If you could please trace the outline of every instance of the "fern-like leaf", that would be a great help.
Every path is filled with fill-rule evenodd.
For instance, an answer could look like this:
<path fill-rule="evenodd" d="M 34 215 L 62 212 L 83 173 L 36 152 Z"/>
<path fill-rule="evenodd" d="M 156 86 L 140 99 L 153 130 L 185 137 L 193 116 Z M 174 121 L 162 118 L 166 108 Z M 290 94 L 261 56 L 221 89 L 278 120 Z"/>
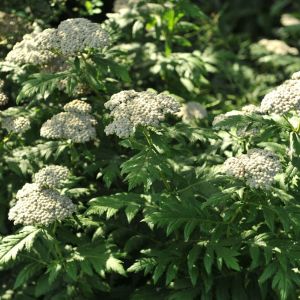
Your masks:
<path fill-rule="evenodd" d="M 1 240 L 0 245 L 0 264 L 4 264 L 16 259 L 18 254 L 23 250 L 26 249 L 28 252 L 31 249 L 35 240 L 42 230 L 33 226 L 27 226 L 14 235 L 11 235 L 6 237 Z"/>

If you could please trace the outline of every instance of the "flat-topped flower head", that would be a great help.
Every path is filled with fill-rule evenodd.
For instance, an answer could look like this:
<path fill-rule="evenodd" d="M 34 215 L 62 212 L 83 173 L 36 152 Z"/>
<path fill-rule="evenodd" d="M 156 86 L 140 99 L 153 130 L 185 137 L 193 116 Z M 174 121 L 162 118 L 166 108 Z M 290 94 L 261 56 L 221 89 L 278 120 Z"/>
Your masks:
<path fill-rule="evenodd" d="M 102 28 L 100 24 L 91 22 L 87 19 L 83 18 L 75 18 L 62 21 L 59 25 L 56 32 L 59 43 L 59 50 L 65 55 L 75 55 L 79 52 L 81 52 L 86 48 L 96 48 L 101 49 L 107 47 L 110 43 L 108 33 Z"/>
<path fill-rule="evenodd" d="M 203 119 L 207 117 L 207 111 L 204 106 L 203 106 L 197 102 L 191 101 L 182 105 L 179 112 L 176 114 L 180 117 L 181 117 L 184 123 L 188 123 L 192 121 Z"/>
<path fill-rule="evenodd" d="M 7 55 L 5 59 L 6 62 L 11 63 L 17 65 L 31 64 L 36 65 L 43 65 L 54 59 L 57 55 L 46 49 L 41 48 L 39 38 L 38 38 L 41 33 L 39 30 L 37 30 L 29 34 L 24 35 L 23 40 L 16 43 L 11 51 Z"/>
<path fill-rule="evenodd" d="M 5 128 L 8 132 L 23 133 L 31 128 L 29 119 L 19 116 L 21 117 L 6 116 L 8 117 L 3 117 L 1 120 L 1 124 L 2 128 Z"/>
<path fill-rule="evenodd" d="M 62 112 L 55 115 L 50 119 L 45 122 L 42 126 L 40 132 L 41 136 L 50 139 L 58 139 L 71 140 L 75 143 L 84 143 L 96 139 L 96 131 L 95 126 L 97 123 L 94 117 L 88 114 L 82 114 L 67 112 Z"/>
<path fill-rule="evenodd" d="M 13 207 L 9 211 L 9 220 L 14 221 L 14 224 L 31 225 L 48 225 L 52 223 L 57 220 L 60 221 L 70 216 L 75 211 L 76 207 L 68 197 L 59 194 L 56 190 L 44 189 L 35 183 L 29 184 L 27 182 L 21 190 L 19 190 L 16 196 L 17 201 Z"/>
<path fill-rule="evenodd" d="M 105 103 L 105 108 L 110 109 L 110 115 L 113 120 L 105 129 L 106 135 L 115 134 L 121 138 L 126 138 L 133 134 L 138 126 L 150 126 L 157 127 L 160 122 L 164 121 L 166 114 L 176 114 L 179 110 L 180 107 L 178 102 L 171 96 L 163 94 L 158 94 L 154 92 L 137 92 L 133 90 L 129 90 L 127 91 L 123 91 L 113 95 L 110 100 Z"/>
<path fill-rule="evenodd" d="M 280 162 L 278 158 L 273 152 L 261 149 L 255 148 L 248 151 L 248 153 L 235 157 L 228 158 L 223 165 L 223 172 L 230 176 L 232 176 L 236 178 L 245 180 L 246 184 L 252 188 L 256 188 L 269 189 L 274 182 L 275 178 L 274 177 L 282 170 Z"/>
<path fill-rule="evenodd" d="M 294 110 L 298 111 L 300 108 L 300 80 L 296 80 L 296 74 L 293 74 L 294 78 L 286 81 L 267 94 L 266 94 L 261 103 L 261 111 L 264 113 L 273 113 L 281 115 Z"/>
<path fill-rule="evenodd" d="M 37 184 L 42 187 L 51 188 L 57 188 L 61 187 L 62 183 L 67 179 L 70 173 L 67 167 L 56 165 L 50 165 L 43 168 L 36 173 L 35 173 L 33 177 L 33 181 Z"/>
<path fill-rule="evenodd" d="M 63 107 L 66 112 L 77 113 L 85 114 L 90 113 L 91 113 L 92 109 L 91 105 L 83 101 L 76 99 L 68 103 Z"/>

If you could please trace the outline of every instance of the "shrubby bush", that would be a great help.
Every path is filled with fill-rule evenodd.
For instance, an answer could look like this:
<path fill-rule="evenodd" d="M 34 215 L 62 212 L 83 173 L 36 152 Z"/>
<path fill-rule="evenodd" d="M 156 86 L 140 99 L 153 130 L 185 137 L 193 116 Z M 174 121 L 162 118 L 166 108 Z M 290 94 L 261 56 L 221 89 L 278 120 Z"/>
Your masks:
<path fill-rule="evenodd" d="M 0 195 L 0 299 L 147 299 L 298 299 L 300 291 L 299 203 L 300 105 L 299 44 L 294 39 L 299 33 L 297 16 L 287 15 L 283 5 L 273 5 L 271 17 L 283 24 L 273 29 L 271 20 L 264 28 L 265 36 L 255 36 L 253 30 L 262 25 L 259 17 L 266 14 L 263 5 L 257 7 L 258 20 L 249 31 L 243 27 L 237 32 L 229 26 L 222 28 L 221 23 L 233 17 L 233 26 L 250 5 L 236 1 L 233 14 L 231 1 L 221 12 L 218 1 L 200 6 L 188 0 L 172 1 L 132 1 L 125 4 L 119 0 L 105 21 L 99 23 L 92 17 L 100 13 L 102 1 L 73 1 L 73 16 L 63 18 L 69 1 L 46 1 L 55 12 L 53 19 L 30 24 L 36 18 L 32 12 L 26 16 L 29 31 L 21 38 L 16 35 L 14 47 L 6 46 L 1 62 L 0 111 L 1 138 L 0 151 L 1 188 Z"/>

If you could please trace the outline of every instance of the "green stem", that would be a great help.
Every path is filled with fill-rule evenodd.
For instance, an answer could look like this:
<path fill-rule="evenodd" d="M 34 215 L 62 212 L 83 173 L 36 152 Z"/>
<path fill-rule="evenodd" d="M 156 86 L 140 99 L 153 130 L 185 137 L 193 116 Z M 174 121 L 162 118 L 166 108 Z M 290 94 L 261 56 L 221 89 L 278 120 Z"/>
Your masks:
<path fill-rule="evenodd" d="M 289 124 L 293 131 L 295 131 L 293 126 L 285 115 L 283 115 L 283 117 L 287 122 Z M 296 130 L 296 132 L 297 132 L 297 131 Z"/>
<path fill-rule="evenodd" d="M 25 255 L 26 254 L 21 254 L 21 256 L 22 256 L 29 259 L 29 260 L 33 260 L 39 263 L 47 266 L 47 263 L 41 260 L 34 258 L 36 257 Z"/>
<path fill-rule="evenodd" d="M 88 78 L 89 77 L 85 76 L 86 80 L 89 82 L 89 86 L 93 91 L 96 95 L 97 97 L 101 98 L 102 96 L 99 91 L 95 88 L 94 84 L 92 83 L 91 82 Z M 79 57 L 81 57 L 83 61 L 86 66 L 88 65 L 88 63 L 85 57 L 84 58 L 84 54 L 83 54 Z"/>

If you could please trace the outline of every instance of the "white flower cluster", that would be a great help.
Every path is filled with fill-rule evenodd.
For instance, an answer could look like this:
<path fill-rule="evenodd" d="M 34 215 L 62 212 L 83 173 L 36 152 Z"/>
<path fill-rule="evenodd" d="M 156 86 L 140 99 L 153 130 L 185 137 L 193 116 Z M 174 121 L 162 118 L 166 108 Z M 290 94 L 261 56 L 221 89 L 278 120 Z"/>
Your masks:
<path fill-rule="evenodd" d="M 178 102 L 170 96 L 147 91 L 145 92 L 137 92 L 133 90 L 126 90 L 113 95 L 110 100 L 105 103 L 105 107 L 111 111 L 109 115 L 113 118 L 113 122 L 106 126 L 105 131 L 107 135 L 115 134 L 121 138 L 125 138 L 128 137 L 135 132 L 137 126 L 158 126 L 160 122 L 164 120 L 166 114 L 176 114 L 179 110 L 180 107 Z"/>
<path fill-rule="evenodd" d="M 81 113 L 86 114 L 91 113 L 92 109 L 91 105 L 83 101 L 76 99 L 68 103 L 64 106 L 64 110 L 67 112 L 74 113 Z"/>
<path fill-rule="evenodd" d="M 65 55 L 75 55 L 87 48 L 98 48 L 102 49 L 110 44 L 108 33 L 98 23 L 94 23 L 84 18 L 75 18 L 73 19 L 68 19 L 60 23 L 57 29 L 49 28 L 42 31 L 38 26 L 32 33 L 24 35 L 22 41 L 15 44 L 12 50 L 7 55 L 5 59 L 6 62 L 18 65 L 31 64 L 45 66 L 49 65 L 59 56 L 58 53 Z"/>
<path fill-rule="evenodd" d="M 298 71 L 296 72 L 291 75 L 291 79 L 294 80 L 300 80 L 300 71 Z"/>
<path fill-rule="evenodd" d="M 7 55 L 5 59 L 6 62 L 11 63 L 17 65 L 31 64 L 38 65 L 42 65 L 46 64 L 57 56 L 54 53 L 46 49 L 42 49 L 39 45 L 38 41 L 38 36 L 41 34 L 40 29 L 37 28 L 36 30 L 29 34 L 25 34 L 22 41 L 16 43 L 11 51 Z"/>
<path fill-rule="evenodd" d="M 3 80 L 0 80 L 0 106 L 3 106 L 7 104 L 8 103 L 8 99 L 7 95 L 3 92 L 4 82 Z"/>
<path fill-rule="evenodd" d="M 241 110 L 242 110 L 243 113 L 248 114 L 260 114 L 261 112 L 261 111 L 260 107 L 257 106 L 252 104 L 248 104 L 248 105 L 243 106 Z"/>
<path fill-rule="evenodd" d="M 262 46 L 268 51 L 275 54 L 280 55 L 287 55 L 289 54 L 294 55 L 298 55 L 299 52 L 297 48 L 293 47 L 291 47 L 284 42 L 285 41 L 277 40 L 262 39 L 257 43 Z"/>
<path fill-rule="evenodd" d="M 273 113 L 282 115 L 292 110 L 300 111 L 300 80 L 297 80 L 299 74 L 298 72 L 292 75 L 292 79 L 286 81 L 267 94 L 266 94 L 261 103 L 261 109 L 263 113 Z"/>
<path fill-rule="evenodd" d="M 75 211 L 76 207 L 68 197 L 62 195 L 56 190 L 50 188 L 46 188 L 46 183 L 48 187 L 55 187 L 60 186 L 62 180 L 66 179 L 66 168 L 58 166 L 50 166 L 41 170 L 34 175 L 35 183 L 27 183 L 16 193 L 16 202 L 9 212 L 9 220 L 13 220 L 14 224 L 33 225 L 48 225 L 57 220 L 62 220 L 71 215 Z M 41 182 L 43 179 L 45 182 Z M 54 178 L 56 176 L 59 178 Z"/>
<path fill-rule="evenodd" d="M 37 38 L 37 43 L 41 49 L 51 50 L 55 50 L 60 52 L 64 55 L 75 55 L 80 52 L 87 48 L 98 48 L 102 49 L 110 44 L 109 39 L 108 33 L 102 28 L 100 24 L 91 22 L 87 19 L 83 18 L 75 18 L 62 21 L 59 25 L 57 29 L 52 29 L 54 28 L 44 30 Z"/>
<path fill-rule="evenodd" d="M 48 188 L 59 188 L 62 184 L 68 177 L 69 175 L 69 171 L 67 167 L 56 165 L 50 165 L 43 168 L 33 175 L 33 182 L 37 183 L 40 186 Z"/>
<path fill-rule="evenodd" d="M 76 143 L 84 143 L 96 139 L 96 133 L 95 126 L 97 122 L 93 116 L 88 113 L 91 109 L 90 105 L 80 100 L 74 100 L 64 106 L 65 111 L 55 115 L 50 119 L 45 122 L 42 126 L 40 132 L 41 136 L 50 139 L 69 139 Z"/>
<path fill-rule="evenodd" d="M 291 26 L 298 25 L 300 24 L 300 20 L 289 14 L 283 14 L 281 17 L 280 21 L 282 26 Z"/>
<path fill-rule="evenodd" d="M 69 198 L 65 196 L 60 195 L 58 191 L 49 189 L 45 189 L 34 183 L 27 183 L 17 194 L 16 198 L 17 200 L 16 204 L 10 209 L 9 214 L 9 220 L 13 220 L 14 224 L 33 225 L 48 225 L 57 220 L 62 220 L 71 215 L 75 210 L 75 206 Z"/>
<path fill-rule="evenodd" d="M 192 121 L 197 120 L 203 119 L 207 117 L 207 111 L 205 107 L 204 107 L 200 104 L 197 102 L 191 101 L 182 105 L 179 112 L 176 114 L 180 117 L 181 117 L 184 123 L 188 123 Z"/>
<path fill-rule="evenodd" d="M 248 153 L 235 157 L 228 158 L 223 165 L 223 172 L 230 176 L 245 180 L 247 185 L 252 188 L 256 188 L 269 189 L 274 182 L 274 177 L 282 170 L 280 162 L 278 158 L 275 154 L 270 151 L 255 148 L 248 151 Z"/>
<path fill-rule="evenodd" d="M 6 129 L 8 132 L 23 133 L 28 130 L 30 129 L 30 123 L 29 119 L 26 118 L 21 116 L 20 117 L 6 116 L 8 117 L 4 117 L 1 119 L 2 127 Z"/>

